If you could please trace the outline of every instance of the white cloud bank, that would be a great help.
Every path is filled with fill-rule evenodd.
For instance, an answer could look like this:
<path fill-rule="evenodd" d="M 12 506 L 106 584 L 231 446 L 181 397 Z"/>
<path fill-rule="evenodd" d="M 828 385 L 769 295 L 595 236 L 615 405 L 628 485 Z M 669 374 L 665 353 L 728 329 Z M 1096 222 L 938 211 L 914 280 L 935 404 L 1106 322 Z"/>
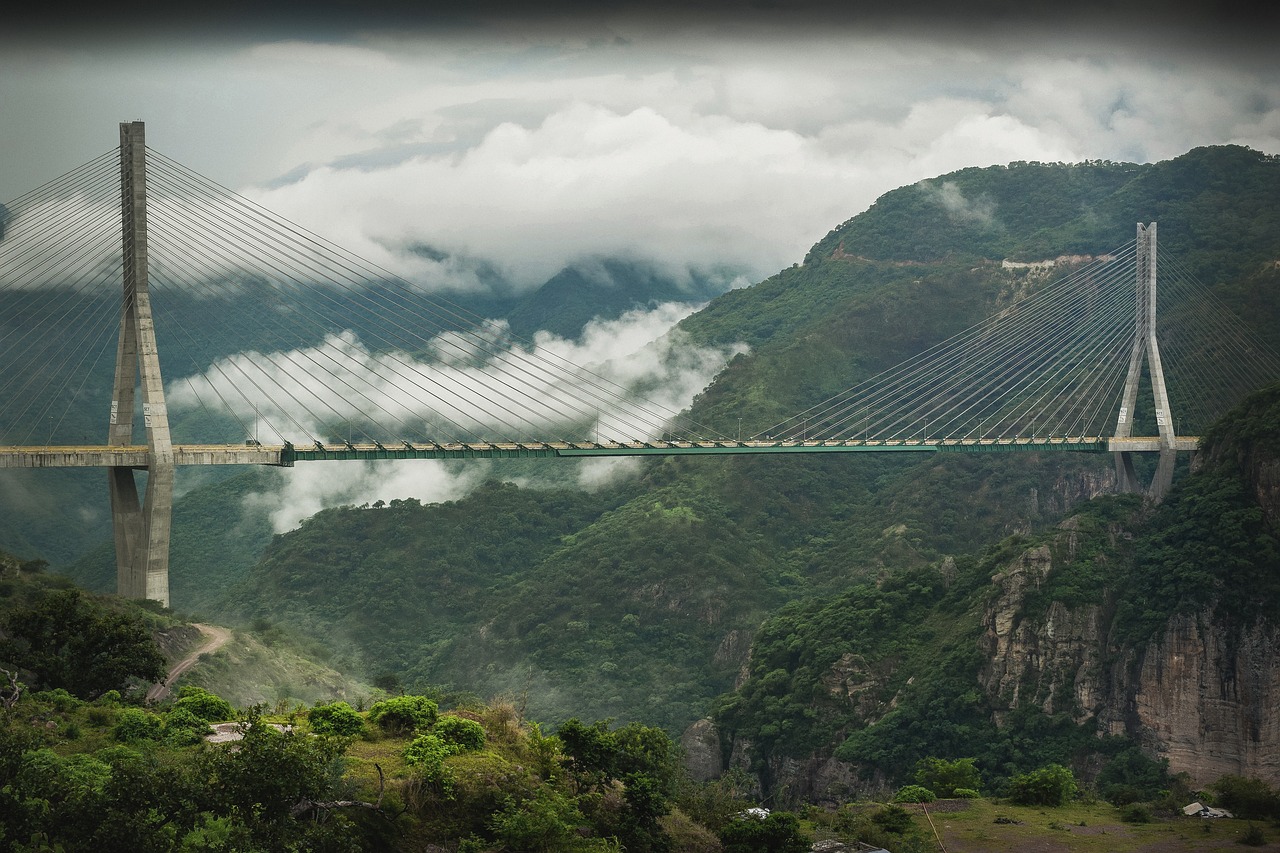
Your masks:
<path fill-rule="evenodd" d="M 552 70 L 514 51 L 526 74 L 486 77 L 469 68 L 431 71 L 401 45 L 383 45 L 404 75 L 424 74 L 422 87 L 368 103 L 337 121 L 321 121 L 295 147 L 322 162 L 289 184 L 255 192 L 255 199 L 436 286 L 476 286 L 457 258 L 482 258 L 522 285 L 531 286 L 587 254 L 636 254 L 674 271 L 729 265 L 758 279 L 798 260 L 819 237 L 890 189 L 963 167 L 1015 161 L 1150 160 L 1171 157 L 1200 144 L 1241 143 L 1271 151 L 1280 150 L 1280 74 L 1239 71 L 1189 59 L 1175 67 L 1114 54 L 1059 56 L 912 41 L 818 40 L 802 43 L 698 46 L 675 40 L 655 46 L 672 65 L 657 70 L 625 48 L 561 48 L 561 62 Z M 432 265 L 402 253 L 413 244 L 427 245 L 452 257 Z M 598 63 L 637 61 L 633 74 L 599 72 Z M 295 47 L 260 47 L 258 57 Z"/>
<path fill-rule="evenodd" d="M 228 403 L 266 444 L 286 439 L 304 447 L 316 438 L 335 441 L 334 426 L 349 421 L 359 442 L 362 433 L 389 442 L 435 440 L 642 439 L 655 438 L 744 346 L 708 347 L 693 345 L 675 325 L 698 306 L 669 302 L 650 309 L 630 311 L 616 320 L 590 322 L 575 341 L 540 331 L 528 347 L 501 342 L 477 359 L 463 360 L 441 337 L 432 342 L 447 358 L 427 360 L 400 353 L 374 354 L 349 332 L 332 336 L 319 346 L 287 353 L 242 353 L 223 360 L 200 375 L 173 380 L 166 392 L 170 409 L 179 412 Z M 462 497 L 480 480 L 476 465 L 380 463 L 315 463 L 300 466 L 282 477 L 278 490 L 251 496 L 250 508 L 268 513 L 279 533 L 324 507 L 409 497 L 432 501 Z M 579 485 L 592 490 L 639 470 L 634 461 L 601 461 L 576 467 Z M 405 433 L 406 426 L 442 421 L 441 413 L 465 435 Z M 328 359 L 326 369 L 307 369 Z"/>

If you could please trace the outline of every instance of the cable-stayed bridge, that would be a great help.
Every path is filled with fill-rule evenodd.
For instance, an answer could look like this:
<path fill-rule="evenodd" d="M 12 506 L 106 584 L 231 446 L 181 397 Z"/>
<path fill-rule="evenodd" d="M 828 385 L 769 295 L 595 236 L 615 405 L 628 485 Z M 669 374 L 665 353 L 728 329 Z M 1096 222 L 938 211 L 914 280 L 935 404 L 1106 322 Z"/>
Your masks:
<path fill-rule="evenodd" d="M 664 392 L 579 364 L 552 340 L 517 340 L 502 323 L 483 320 L 146 148 L 141 122 L 122 124 L 120 146 L 0 208 L 0 366 L 0 467 L 102 467 L 108 469 L 121 595 L 168 601 L 167 561 L 174 472 L 178 465 L 267 464 L 338 460 L 868 452 L 1086 451 L 1115 453 L 1121 488 L 1139 490 L 1133 453 L 1160 455 L 1149 493 L 1158 498 L 1170 484 L 1177 452 L 1195 450 L 1199 431 L 1250 390 L 1280 375 L 1280 359 L 1156 242 L 1156 224 L 1138 226 L 1135 240 L 1066 273 L 988 319 L 843 392 L 772 426 L 733 435 L 696 422 L 662 399 Z M 134 473 L 146 471 L 144 496 Z"/>

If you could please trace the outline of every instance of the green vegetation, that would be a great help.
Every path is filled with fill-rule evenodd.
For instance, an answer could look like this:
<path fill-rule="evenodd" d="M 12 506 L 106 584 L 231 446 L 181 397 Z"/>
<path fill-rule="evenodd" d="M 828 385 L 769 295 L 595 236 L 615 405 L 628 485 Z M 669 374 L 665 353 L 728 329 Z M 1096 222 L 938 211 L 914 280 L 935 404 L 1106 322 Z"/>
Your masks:
<path fill-rule="evenodd" d="M 45 592 L 29 606 L 9 609 L 0 622 L 0 660 L 24 673 L 31 684 L 39 689 L 65 689 L 83 698 L 94 698 L 110 690 L 122 690 L 135 680 L 156 681 L 164 674 L 164 660 L 143 621 L 135 614 L 107 609 L 74 589 Z"/>
<path fill-rule="evenodd" d="M 1074 776 L 1070 769 L 1057 764 L 1053 764 L 1027 773 L 1014 776 L 1007 785 L 1007 794 L 1011 802 L 1019 805 L 1058 806 L 1064 805 L 1077 793 L 1078 789 Z"/>
<path fill-rule="evenodd" d="M 960 796 L 957 792 L 963 790 L 975 791 L 981 787 L 981 776 L 973 758 L 962 758 L 951 761 L 934 757 L 927 757 L 917 762 L 914 777 L 917 784 L 933 792 L 939 797 L 948 798 Z"/>
<path fill-rule="evenodd" d="M 804 850 L 809 844 L 796 816 L 778 812 L 750 825 L 726 817 L 711 827 L 688 818 L 706 795 L 682 775 L 675 746 L 661 730 L 634 724 L 613 728 L 605 721 L 587 724 L 572 719 L 554 736 L 522 721 L 510 705 L 474 705 L 445 712 L 420 734 L 389 735 L 341 702 L 304 709 L 305 727 L 293 727 L 256 709 L 240 714 L 239 739 L 230 744 L 205 742 L 209 726 L 176 701 L 166 708 L 120 707 L 118 696 L 89 704 L 61 690 L 26 694 L 0 714 L 0 839 L 13 851 L 49 849 L 167 851 L 217 849 L 244 851 L 308 850 L 417 850 L 432 846 L 486 853 L 557 851 Z M 751 803 L 738 796 L 720 800 L 725 811 L 741 814 Z M 208 708 L 223 701 L 207 692 L 199 697 Z M 431 706 L 428 700 L 410 703 L 420 709 Z"/>
<path fill-rule="evenodd" d="M 792 759 L 848 761 L 862 786 L 915 787 L 968 801 L 998 850 L 988 791 L 1055 805 L 1055 826 L 1003 804 L 1035 831 L 1062 833 L 1150 810 L 1153 824 L 1124 824 L 1134 832 L 1156 832 L 1179 781 L 1128 738 L 1105 736 L 1072 691 L 1072 672 L 990 679 L 986 617 L 1018 579 L 1023 591 L 1003 602 L 1012 626 L 1044 624 L 1048 612 L 1097 610 L 1104 667 L 1157 643 L 1173 615 L 1203 619 L 1233 636 L 1280 618 L 1276 509 L 1261 502 L 1261 472 L 1280 454 L 1280 390 L 1273 387 L 1207 433 L 1202 466 L 1153 511 L 1132 495 L 1087 500 L 1106 488 L 1110 458 L 1063 455 L 953 456 L 934 458 L 675 459 L 645 462 L 639 477 L 587 493 L 559 486 L 534 463 L 518 469 L 522 484 L 487 482 L 464 499 L 427 506 L 411 499 L 327 510 L 280 537 L 242 499 L 288 473 L 265 471 L 200 483 L 179 504 L 173 562 L 175 602 L 252 628 L 255 660 L 239 644 L 198 666 L 172 706 L 157 713 L 130 706 L 129 673 L 98 683 L 58 674 L 85 650 L 30 640 L 57 628 L 51 615 L 6 617 L 1 660 L 43 693 L 22 696 L 7 722 L 5 770 L 23 773 L 10 840 L 110 846 L 114 823 L 197 849 L 370 846 L 486 850 L 784 849 L 817 828 L 904 850 L 924 845 L 912 808 L 866 803 L 825 816 L 740 818 L 756 789 L 774 806 L 800 800 L 775 773 Z M 1040 285 L 1038 277 L 1001 269 L 998 260 L 1102 253 L 1131 236 L 1135 219 L 1159 219 L 1161 239 L 1269 344 L 1280 347 L 1280 226 L 1277 159 L 1225 146 L 1156 164 L 1027 164 L 964 170 L 891 193 L 820 241 L 801 264 L 718 299 L 679 328 L 696 344 L 751 344 L 692 405 L 691 416 L 730 435 L 754 433 L 957 332 Z M 84 815 L 111 808 L 103 792 L 147 768 L 178 792 L 192 782 L 185 768 L 225 785 L 216 796 L 146 805 L 153 824 L 114 816 L 88 837 Z M 751 770 L 696 787 L 679 774 L 671 736 L 711 712 L 729 753 L 735 738 Z M 296 643 L 333 668 L 371 674 L 390 695 L 318 685 L 299 709 L 300 669 L 242 701 L 269 668 L 261 659 Z M 246 706 L 262 701 L 318 739 L 277 732 L 256 714 L 244 765 L 200 740 L 203 722 L 230 713 L 218 694 Z M 0 580 L 10 615 L 88 602 L 32 560 L 12 560 Z M 1107 803 L 1105 820 L 1071 798 L 1073 767 Z M 78 565 L 78 575 L 110 586 L 108 549 Z M 1229 780 L 1218 799 L 1265 804 L 1265 792 Z M 284 769 L 254 790 L 246 768 L 271 759 Z M 126 608 L 149 631 L 170 616 Z M 36 716 L 57 724 L 47 731 L 18 725 Z M 322 803 L 380 801 L 381 809 Z"/>

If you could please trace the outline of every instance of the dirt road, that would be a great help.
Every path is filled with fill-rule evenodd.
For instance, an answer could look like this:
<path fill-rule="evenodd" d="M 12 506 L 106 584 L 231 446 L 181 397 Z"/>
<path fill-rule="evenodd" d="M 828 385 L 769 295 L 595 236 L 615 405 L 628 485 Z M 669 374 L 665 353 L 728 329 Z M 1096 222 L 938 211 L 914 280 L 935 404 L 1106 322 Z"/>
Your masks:
<path fill-rule="evenodd" d="M 147 693 L 146 699 L 148 703 L 160 701 L 166 698 L 170 692 L 170 685 L 174 684 L 179 677 L 193 666 L 202 654 L 215 652 L 231 639 L 231 631 L 223 627 L 197 623 L 192 624 L 204 635 L 205 641 L 171 668 L 163 681 L 152 686 Z"/>

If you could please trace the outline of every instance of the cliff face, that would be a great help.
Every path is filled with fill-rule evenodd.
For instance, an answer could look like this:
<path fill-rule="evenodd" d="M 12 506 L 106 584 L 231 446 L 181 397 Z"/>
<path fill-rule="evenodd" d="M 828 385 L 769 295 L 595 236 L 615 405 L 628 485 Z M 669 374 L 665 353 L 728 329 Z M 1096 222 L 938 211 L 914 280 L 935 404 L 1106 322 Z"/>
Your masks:
<path fill-rule="evenodd" d="M 1171 772 L 1188 772 L 1195 785 L 1204 785 L 1225 774 L 1255 776 L 1273 783 L 1280 781 L 1280 629 L 1263 621 L 1243 629 L 1214 621 L 1211 611 L 1173 616 L 1160 636 L 1141 649 L 1111 644 L 1108 607 L 1095 604 L 1070 609 L 1056 601 L 1040 614 L 1024 613 L 1025 598 L 1056 569 L 1048 546 L 1028 550 L 993 580 L 999 591 L 984 615 L 983 648 L 987 661 L 979 676 L 983 688 L 996 703 L 1011 710 L 1031 702 L 1049 713 L 1068 712 L 1080 723 L 1096 717 L 1101 731 L 1132 736 L 1152 752 L 1168 758 Z"/>
<path fill-rule="evenodd" d="M 1136 677 L 1119 681 L 1122 697 L 1128 712 L 1130 734 L 1143 737 L 1169 760 L 1171 771 L 1186 771 L 1197 784 L 1205 784 L 1225 774 L 1259 777 L 1275 785 L 1280 779 L 1280 654 L 1280 633 L 1274 624 L 1258 623 L 1238 633 L 1215 624 L 1203 614 L 1172 618 L 1160 641 L 1137 658 Z"/>
<path fill-rule="evenodd" d="M 1026 717 L 1015 710 L 1036 709 L 1095 726 L 1099 734 L 1128 735 L 1153 756 L 1167 758 L 1171 772 L 1188 774 L 1195 786 L 1204 786 L 1229 773 L 1280 784 L 1280 570 L 1280 385 L 1252 396 L 1209 434 L 1192 477 L 1158 509 L 1117 501 L 1092 505 L 1017 551 L 1003 550 L 966 577 L 955 561 L 943 561 L 936 578 L 945 587 L 968 582 L 967 609 L 917 609 L 906 623 L 884 616 L 886 632 L 921 626 L 921 634 L 948 638 L 929 653 L 944 656 L 961 641 L 968 649 L 956 658 L 975 675 L 979 714 L 1002 728 Z M 846 613 L 857 611 L 859 599 L 816 611 L 812 622 L 783 622 L 793 661 L 822 650 L 844 647 L 813 680 L 799 682 L 809 718 L 828 724 L 836 740 L 806 756 L 761 753 L 742 736 L 720 746 L 732 766 L 757 769 L 763 789 L 792 801 L 819 801 L 901 780 L 867 779 L 866 770 L 835 759 L 831 755 L 887 755 L 860 733 L 882 724 L 899 707 L 912 707 L 912 683 L 922 664 L 900 658 L 908 643 L 881 643 L 886 635 L 813 626 L 846 626 Z M 1046 495 L 1067 505 L 1111 489 L 1108 476 L 1054 483 Z M 765 716 L 744 730 L 778 728 L 764 703 Z M 971 665 L 974 628 L 979 628 L 976 670 Z M 781 662 L 775 637 L 770 652 Z"/>

